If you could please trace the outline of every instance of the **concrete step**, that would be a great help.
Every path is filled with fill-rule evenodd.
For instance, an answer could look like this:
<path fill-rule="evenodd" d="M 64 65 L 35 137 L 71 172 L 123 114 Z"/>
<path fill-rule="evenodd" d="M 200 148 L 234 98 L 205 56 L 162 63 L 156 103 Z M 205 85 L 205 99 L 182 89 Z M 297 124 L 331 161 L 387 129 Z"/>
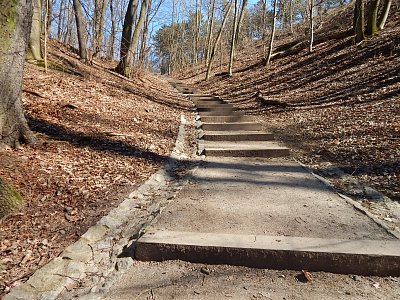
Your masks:
<path fill-rule="evenodd" d="M 201 105 L 217 105 L 226 104 L 228 103 L 224 103 L 222 100 L 218 99 L 214 99 L 210 100 L 203 100 L 193 101 L 193 102 L 196 106 Z"/>
<path fill-rule="evenodd" d="M 255 268 L 274 269 L 282 270 L 286 269 L 293 270 L 321 271 L 344 274 L 348 274 L 384 276 L 400 276 L 400 240 L 365 240 L 331 239 L 300 237 L 252 235 L 166 231 L 157 231 L 147 233 L 137 240 L 135 258 L 142 261 L 152 261 L 181 260 L 196 263 L 238 265 Z"/>
<path fill-rule="evenodd" d="M 201 117 L 201 121 L 205 123 L 224 123 L 243 122 L 253 122 L 257 119 L 253 116 L 247 116 L 242 114 L 227 116 L 203 116 Z M 239 113 L 241 113 L 240 110 Z"/>
<path fill-rule="evenodd" d="M 250 122 L 235 122 L 233 123 L 202 123 L 202 129 L 206 131 L 258 131 L 262 130 L 262 125 L 258 123 Z"/>
<path fill-rule="evenodd" d="M 274 139 L 274 135 L 272 133 L 268 133 L 256 131 L 205 131 L 201 137 L 206 141 L 270 141 Z"/>
<path fill-rule="evenodd" d="M 196 100 L 204 100 L 219 99 L 219 97 L 208 94 L 195 94 L 195 93 L 188 96 L 191 100 L 195 101 Z"/>
<path fill-rule="evenodd" d="M 197 111 L 200 112 L 208 112 L 212 113 L 227 114 L 231 113 L 235 110 L 233 109 L 235 108 L 227 106 L 224 106 L 215 108 L 203 107 L 197 107 Z"/>
<path fill-rule="evenodd" d="M 219 100 L 215 100 L 208 102 L 194 103 L 196 107 L 200 107 L 200 108 L 204 107 L 209 108 L 215 108 L 215 109 L 228 107 L 232 108 L 235 107 L 231 104 L 226 103 L 222 102 L 216 102 Z"/>
<path fill-rule="evenodd" d="M 198 115 L 199 113 L 200 117 L 207 116 L 240 116 L 244 115 L 244 113 L 240 111 L 230 110 L 232 111 L 221 110 L 223 111 L 217 110 L 213 110 L 211 111 L 198 111 Z"/>
<path fill-rule="evenodd" d="M 237 157 L 266 157 L 271 158 L 284 157 L 290 155 L 290 149 L 288 148 L 277 145 L 275 142 L 267 141 L 250 141 L 246 142 L 224 141 L 204 141 L 204 145 L 199 145 L 199 149 L 204 149 L 202 154 L 209 156 Z"/>

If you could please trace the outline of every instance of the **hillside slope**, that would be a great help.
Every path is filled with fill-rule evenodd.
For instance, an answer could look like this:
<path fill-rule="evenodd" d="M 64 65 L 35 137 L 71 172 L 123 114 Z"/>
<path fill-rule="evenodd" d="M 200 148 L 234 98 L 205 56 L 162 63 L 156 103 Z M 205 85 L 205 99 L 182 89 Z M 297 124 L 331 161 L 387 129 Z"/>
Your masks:
<path fill-rule="evenodd" d="M 183 98 L 162 77 L 146 74 L 128 80 L 110 71 L 113 63 L 95 60 L 93 66 L 82 65 L 73 49 L 51 40 L 49 72 L 45 73 L 43 68 L 27 63 L 24 74 L 23 100 L 29 123 L 38 139 L 38 144 L 16 150 L 0 149 L 0 175 L 14 185 L 24 197 L 27 206 L 21 211 L 0 220 L 0 294 L 27 278 L 33 271 L 57 255 L 104 215 L 123 200 L 127 193 L 147 178 L 162 165 L 174 145 L 181 113 L 188 114 L 192 104 Z"/>
<path fill-rule="evenodd" d="M 281 140 L 290 145 L 296 157 L 309 165 L 326 169 L 333 165 L 338 166 L 362 182 L 374 187 L 394 200 L 400 201 L 400 19 L 396 6 L 393 6 L 387 27 L 378 35 L 357 46 L 352 45 L 352 38 L 326 41 L 317 45 L 311 54 L 304 50 L 297 54 L 273 60 L 269 66 L 262 66 L 262 44 L 248 45 L 238 54 L 233 77 L 216 76 L 207 82 L 203 81 L 204 73 L 198 70 L 196 77 L 189 71 L 181 76 L 185 81 L 195 83 L 199 89 L 219 96 L 247 113 L 259 116 L 260 121 L 264 122 L 266 129 L 275 132 Z M 330 15 L 318 33 L 323 34 L 333 30 L 347 30 L 351 19 L 351 7 L 340 11 L 335 15 Z M 268 105 L 257 96 L 259 90 L 266 99 L 278 100 L 287 104 L 286 108 Z M 277 41 L 277 45 L 291 41 L 286 38 Z"/>

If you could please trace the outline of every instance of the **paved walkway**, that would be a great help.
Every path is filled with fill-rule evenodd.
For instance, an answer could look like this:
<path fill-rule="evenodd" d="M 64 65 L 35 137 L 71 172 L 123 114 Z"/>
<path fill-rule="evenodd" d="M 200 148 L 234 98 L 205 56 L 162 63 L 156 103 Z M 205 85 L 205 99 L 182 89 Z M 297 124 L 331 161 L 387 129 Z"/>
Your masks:
<path fill-rule="evenodd" d="M 321 181 L 308 170 L 290 158 L 290 150 L 274 141 L 272 134 L 263 132 L 251 116 L 245 116 L 230 105 L 213 96 L 197 94 L 191 88 L 176 82 L 175 87 L 195 101 L 200 117 L 198 123 L 200 130 L 199 152 L 206 155 L 204 161 L 192 174 L 191 181 L 138 241 L 136 252 L 136 259 L 146 261 L 183 260 L 194 263 L 221 264 L 266 268 L 320 271 L 349 274 L 400 276 L 400 244 L 398 240 Z M 195 290 L 187 293 L 185 289 L 198 284 L 199 276 L 189 277 L 189 270 L 197 266 L 177 261 L 157 265 L 142 263 L 133 266 L 111 290 L 107 299 L 132 299 L 131 294 L 151 296 L 157 289 L 163 291 L 161 298 L 176 298 L 186 299 L 200 297 Z M 202 292 L 205 300 L 215 298 L 220 291 L 214 289 L 213 293 Z M 215 269 L 222 274 L 231 272 L 233 267 Z M 234 294 L 226 296 L 241 299 L 241 291 L 236 289 Z M 208 275 L 210 267 L 206 265 L 200 268 L 201 273 Z M 165 286 L 180 285 L 179 293 Z M 248 272 L 253 275 L 259 271 Z M 163 276 L 156 272 L 165 272 Z M 184 284 L 179 280 L 188 280 Z"/>

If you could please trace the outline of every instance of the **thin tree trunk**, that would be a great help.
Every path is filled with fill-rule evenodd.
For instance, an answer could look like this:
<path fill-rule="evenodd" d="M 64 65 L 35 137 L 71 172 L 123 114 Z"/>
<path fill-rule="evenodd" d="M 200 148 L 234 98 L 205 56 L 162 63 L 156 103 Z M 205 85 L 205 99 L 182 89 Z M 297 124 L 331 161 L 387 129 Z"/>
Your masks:
<path fill-rule="evenodd" d="M 314 34 L 314 20 L 313 16 L 314 0 L 308 0 L 309 4 L 309 42 L 309 52 L 310 54 L 313 50 Z"/>
<path fill-rule="evenodd" d="M 18 146 L 20 142 L 33 143 L 35 139 L 27 124 L 24 114 L 21 102 L 22 84 L 22 78 L 26 45 L 29 39 L 32 17 L 32 2 L 29 0 L 19 0 L 15 1 L 3 1 L 0 5 L 0 35 L 0 138 L 0 143 L 8 145 L 13 147 Z"/>
<path fill-rule="evenodd" d="M 239 43 L 240 34 L 241 30 L 241 25 L 242 25 L 245 13 L 248 0 L 243 0 L 242 6 L 241 9 L 237 26 L 236 41 L 237 46 Z"/>
<path fill-rule="evenodd" d="M 231 2 L 228 2 L 221 26 L 218 32 L 217 37 L 213 46 L 212 50 L 210 54 L 210 58 L 208 64 L 206 75 L 206 80 L 208 80 L 210 75 L 211 70 L 213 61 L 214 59 L 217 46 L 221 38 L 222 33 L 225 26 L 226 22 L 228 18 L 227 18 L 230 12 L 232 4 Z"/>
<path fill-rule="evenodd" d="M 392 2 L 392 0 L 385 0 L 384 4 L 383 5 L 382 11 L 378 21 L 378 26 L 379 30 L 383 30 L 384 27 L 388 17 L 390 9 Z"/>
<path fill-rule="evenodd" d="M 355 5 L 354 11 L 353 26 L 354 35 L 355 35 L 354 41 L 356 44 L 364 40 L 365 39 L 364 32 L 364 0 L 356 0 Z"/>
<path fill-rule="evenodd" d="M 366 32 L 367 35 L 375 35 L 378 31 L 378 23 L 377 25 L 378 19 L 378 12 L 380 0 L 373 0 L 370 2 L 370 6 L 368 18 Z"/>
<path fill-rule="evenodd" d="M 110 0 L 109 3 L 110 12 L 111 22 L 110 44 L 109 46 L 108 57 L 111 60 L 115 59 L 114 58 L 114 48 L 115 44 L 116 26 L 115 17 L 114 13 L 113 0 Z"/>
<path fill-rule="evenodd" d="M 235 50 L 236 44 L 236 38 L 238 23 L 237 25 L 238 9 L 238 0 L 234 0 L 234 10 L 235 8 L 234 15 L 233 25 L 231 41 L 230 58 L 229 66 L 228 70 L 229 76 L 232 76 L 232 71 L 233 67 Z"/>
<path fill-rule="evenodd" d="M 26 58 L 40 61 L 42 60 L 41 47 L 40 39 L 41 37 L 41 13 L 42 7 L 41 0 L 33 0 L 33 13 L 31 29 L 28 50 L 27 48 Z"/>
<path fill-rule="evenodd" d="M 211 0 L 211 8 L 209 24 L 208 30 L 207 43 L 207 47 L 205 63 L 207 65 L 209 62 L 210 57 L 212 40 L 214 24 L 214 20 L 215 4 L 215 0 Z"/>
<path fill-rule="evenodd" d="M 47 2 L 47 8 L 48 6 L 47 13 L 47 17 L 46 19 L 47 21 L 48 37 L 51 38 L 51 26 L 53 19 L 53 1 L 51 0 L 46 0 Z"/>
<path fill-rule="evenodd" d="M 143 26 L 142 35 L 142 40 L 140 49 L 139 60 L 142 67 L 144 67 L 145 63 L 146 56 L 147 52 L 147 45 L 148 31 L 150 19 L 150 13 L 152 5 L 152 0 L 149 0 L 148 7 L 146 15 L 146 18 Z"/>
<path fill-rule="evenodd" d="M 80 0 L 73 0 L 73 5 L 74 7 L 76 24 L 78 41 L 79 47 L 79 51 L 80 59 L 84 62 L 86 62 L 88 58 L 87 56 L 87 52 L 86 43 L 87 43 L 86 32 L 85 23 L 81 5 Z"/>
<path fill-rule="evenodd" d="M 293 35 L 293 0 L 289 0 L 289 19 L 290 27 L 290 31 Z"/>
<path fill-rule="evenodd" d="M 272 54 L 273 49 L 273 45 L 276 28 L 277 7 L 278 1 L 279 0 L 274 0 L 273 11 L 273 21 L 271 33 L 269 44 L 268 52 L 265 65 L 268 65 L 270 62 Z"/>
<path fill-rule="evenodd" d="M 60 2 L 60 6 L 58 18 L 58 23 L 57 36 L 57 40 L 60 41 L 61 41 L 62 35 L 62 30 L 63 26 L 62 25 L 63 21 L 63 17 L 64 13 L 63 14 L 64 6 L 64 0 L 61 0 Z"/>
<path fill-rule="evenodd" d="M 47 73 L 48 69 L 47 71 L 48 64 L 47 66 L 47 48 L 48 30 L 48 20 L 49 6 L 49 2 L 51 2 L 51 0 L 45 0 L 45 13 L 44 32 L 44 62 L 45 72 Z"/>

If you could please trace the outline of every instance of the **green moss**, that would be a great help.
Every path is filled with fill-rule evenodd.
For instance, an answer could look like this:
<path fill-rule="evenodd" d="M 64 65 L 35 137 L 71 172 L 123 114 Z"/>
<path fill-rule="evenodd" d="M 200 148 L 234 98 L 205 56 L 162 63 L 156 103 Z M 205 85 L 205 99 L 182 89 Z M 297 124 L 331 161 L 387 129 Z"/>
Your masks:
<path fill-rule="evenodd" d="M 3 179 L 0 176 L 0 218 L 4 217 L 6 215 L 22 206 L 23 202 L 23 199 L 19 192 L 12 186 Z"/>
<path fill-rule="evenodd" d="M 2 3 L 1 7 L 2 13 L 0 13 L 0 39 L 3 43 L 0 43 L 0 64 L 3 59 L 3 54 L 8 51 L 11 45 L 13 38 L 15 29 L 17 22 L 17 10 L 18 0 L 7 0 Z"/>

